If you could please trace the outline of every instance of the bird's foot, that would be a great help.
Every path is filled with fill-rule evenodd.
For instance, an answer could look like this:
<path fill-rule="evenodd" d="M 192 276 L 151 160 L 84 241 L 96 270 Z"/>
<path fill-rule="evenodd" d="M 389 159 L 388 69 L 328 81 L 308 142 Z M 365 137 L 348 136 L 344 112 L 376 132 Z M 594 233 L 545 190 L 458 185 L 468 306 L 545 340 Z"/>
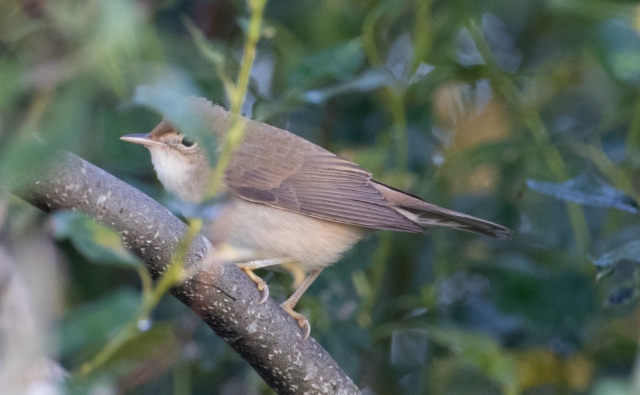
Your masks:
<path fill-rule="evenodd" d="M 258 304 L 261 304 L 265 302 L 269 296 L 269 289 L 267 283 L 261 278 L 254 273 L 251 269 L 240 267 L 249 277 L 257 286 L 257 289 L 262 293 L 262 297 Z"/>
<path fill-rule="evenodd" d="M 290 316 L 294 318 L 300 327 L 305 331 L 305 336 L 304 334 L 303 341 L 305 341 L 309 337 L 311 329 L 310 324 L 307 318 L 303 315 L 293 310 L 293 306 L 290 306 L 289 300 L 288 300 L 281 304 L 281 306 Z"/>

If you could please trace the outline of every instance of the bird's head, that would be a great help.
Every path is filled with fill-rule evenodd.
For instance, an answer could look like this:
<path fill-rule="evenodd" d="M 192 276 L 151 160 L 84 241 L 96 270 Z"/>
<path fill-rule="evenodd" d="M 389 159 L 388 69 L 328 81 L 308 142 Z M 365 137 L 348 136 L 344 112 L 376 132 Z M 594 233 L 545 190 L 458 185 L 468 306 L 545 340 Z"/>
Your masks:
<path fill-rule="evenodd" d="M 185 201 L 195 203 L 202 202 L 210 172 L 210 168 L 205 154 L 198 144 L 184 135 L 165 118 L 149 134 L 134 134 L 122 136 L 120 140 L 142 145 L 148 148 L 151 154 L 151 159 L 158 177 L 166 189 Z"/>

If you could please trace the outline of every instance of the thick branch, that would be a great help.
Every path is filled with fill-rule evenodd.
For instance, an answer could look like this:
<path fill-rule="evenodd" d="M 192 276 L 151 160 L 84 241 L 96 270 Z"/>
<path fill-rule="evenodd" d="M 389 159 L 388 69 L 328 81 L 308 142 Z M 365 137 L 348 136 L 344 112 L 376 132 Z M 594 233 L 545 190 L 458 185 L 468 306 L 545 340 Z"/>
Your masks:
<path fill-rule="evenodd" d="M 172 289 L 171 293 L 199 316 L 256 370 L 265 381 L 279 394 L 360 394 L 359 390 L 325 350 L 312 337 L 302 342 L 302 332 L 293 319 L 271 299 L 257 306 L 260 296 L 253 282 L 233 264 L 205 264 L 203 259 L 212 248 L 206 239 L 200 235 L 193 243 L 184 261 L 191 274 L 188 280 Z M 186 229 L 185 225 L 165 208 L 141 192 L 89 163 L 71 154 L 64 154 L 59 160 L 42 171 L 37 178 L 26 181 L 14 192 L 25 200 L 46 211 L 65 210 L 78 210 L 119 231 L 127 247 L 143 260 L 154 279 L 159 277 L 167 267 L 173 252 Z"/>

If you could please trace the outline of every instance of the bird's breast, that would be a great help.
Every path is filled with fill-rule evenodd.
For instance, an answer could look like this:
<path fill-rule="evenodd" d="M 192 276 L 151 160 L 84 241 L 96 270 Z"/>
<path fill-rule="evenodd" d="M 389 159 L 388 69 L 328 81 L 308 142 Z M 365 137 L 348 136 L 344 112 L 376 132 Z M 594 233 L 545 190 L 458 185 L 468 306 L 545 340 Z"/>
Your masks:
<path fill-rule="evenodd" d="M 264 256 L 269 258 L 284 257 L 289 257 L 299 262 L 308 269 L 323 268 L 339 260 L 345 252 L 364 236 L 366 230 L 360 227 L 319 219 L 257 203 L 253 203 L 239 198 L 232 198 L 221 214 L 214 222 L 212 229 L 213 239 L 219 242 L 226 242 L 237 247 L 254 249 Z"/>

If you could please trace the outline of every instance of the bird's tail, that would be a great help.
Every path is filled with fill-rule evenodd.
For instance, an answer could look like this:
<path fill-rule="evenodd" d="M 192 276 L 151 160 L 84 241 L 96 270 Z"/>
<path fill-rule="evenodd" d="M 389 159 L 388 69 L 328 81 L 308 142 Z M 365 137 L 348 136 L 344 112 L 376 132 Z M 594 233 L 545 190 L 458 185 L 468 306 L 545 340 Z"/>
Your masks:
<path fill-rule="evenodd" d="M 436 226 L 443 226 L 465 231 L 481 234 L 500 239 L 507 240 L 511 238 L 513 232 L 509 229 L 501 225 L 440 207 L 427 202 L 417 197 L 376 182 L 376 187 L 397 211 L 409 219 L 423 227 Z"/>

